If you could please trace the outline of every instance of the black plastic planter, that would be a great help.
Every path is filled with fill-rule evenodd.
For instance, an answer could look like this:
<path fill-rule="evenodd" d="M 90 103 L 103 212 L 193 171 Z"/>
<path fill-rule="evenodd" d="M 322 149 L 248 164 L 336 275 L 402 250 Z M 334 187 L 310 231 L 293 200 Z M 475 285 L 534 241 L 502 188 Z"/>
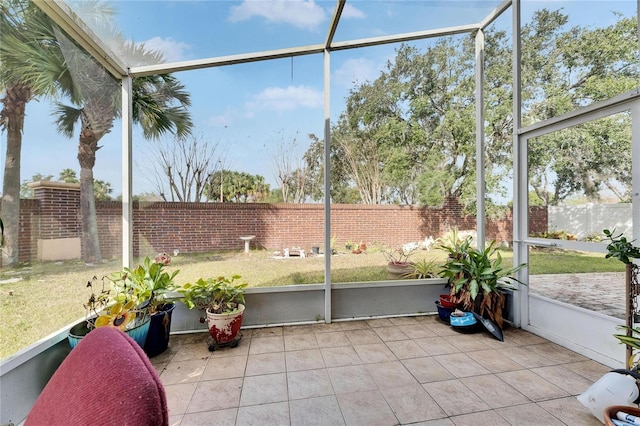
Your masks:
<path fill-rule="evenodd" d="M 162 353 L 167 349 L 170 335 L 172 313 L 176 306 L 174 303 L 162 305 L 160 311 L 152 315 L 151 318 L 149 330 L 144 348 L 144 350 L 148 357 L 153 357 Z"/>

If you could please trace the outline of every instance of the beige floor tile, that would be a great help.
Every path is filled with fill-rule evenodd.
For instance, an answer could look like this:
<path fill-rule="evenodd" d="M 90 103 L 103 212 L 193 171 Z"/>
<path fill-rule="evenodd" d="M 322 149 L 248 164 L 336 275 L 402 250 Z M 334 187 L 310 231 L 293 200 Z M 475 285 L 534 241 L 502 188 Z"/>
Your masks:
<path fill-rule="evenodd" d="M 227 379 L 207 381 L 203 381 L 198 383 L 186 413 L 193 413 L 198 412 L 220 410 L 238 407 L 244 380 L 238 377 L 233 379 Z"/>
<path fill-rule="evenodd" d="M 373 328 L 373 331 L 385 342 L 399 341 L 408 339 L 408 336 L 404 333 L 396 326 L 389 327 L 383 327 Z"/>
<path fill-rule="evenodd" d="M 462 378 L 460 380 L 464 385 L 470 389 L 492 408 L 499 408 L 529 403 L 529 399 L 517 390 L 494 375 L 477 376 Z"/>
<path fill-rule="evenodd" d="M 487 411 L 457 416 L 451 418 L 452 422 L 457 426 L 476 426 L 480 425 L 503 426 L 508 426 L 511 424 L 508 422 L 495 411 L 491 410 L 492 411 Z M 542 424 L 537 425 L 542 426 Z"/>
<path fill-rule="evenodd" d="M 339 322 L 334 322 L 329 324 L 323 323 L 319 323 L 314 325 L 314 333 L 318 333 L 317 334 L 321 333 L 330 332 L 343 331 L 343 324 L 345 323 Z"/>
<path fill-rule="evenodd" d="M 288 391 L 290 400 L 309 398 L 331 395 L 334 393 L 330 378 L 326 369 L 318 369 L 314 370 L 308 370 L 292 372 L 287 373 L 287 377 Z"/>
<path fill-rule="evenodd" d="M 463 353 L 452 353 L 454 354 L 443 355 L 439 355 L 432 357 L 448 370 L 457 378 L 489 374 L 489 371 L 478 363 L 474 361 L 467 355 Z"/>
<path fill-rule="evenodd" d="M 346 333 L 347 338 L 352 345 L 357 345 L 379 343 L 383 343 L 382 341 L 374 331 L 373 329 L 364 329 L 362 330 L 353 330 Z"/>
<path fill-rule="evenodd" d="M 398 327 L 401 331 L 411 339 L 414 339 L 430 337 L 436 337 L 436 335 L 433 331 L 423 324 L 419 324 L 417 325 L 402 325 Z"/>
<path fill-rule="evenodd" d="M 567 392 L 571 395 L 578 395 L 585 391 L 593 382 L 583 377 L 568 369 L 566 365 L 543 367 L 532 369 L 530 370 L 533 372 Z"/>
<path fill-rule="evenodd" d="M 210 357 L 212 353 L 208 349 L 207 343 L 199 342 L 197 343 L 193 343 L 185 344 L 181 345 L 177 351 L 172 359 L 173 362 L 206 359 Z"/>
<path fill-rule="evenodd" d="M 355 366 L 350 366 L 329 368 L 327 369 L 335 394 L 357 392 L 373 390 L 377 390 L 377 385 L 364 366 L 360 365 Z"/>
<path fill-rule="evenodd" d="M 419 384 L 418 382 L 404 366 L 400 361 L 392 361 L 390 362 L 386 362 L 371 364 L 366 364 L 365 367 L 378 386 L 379 389 L 386 388 L 393 388 Z"/>
<path fill-rule="evenodd" d="M 158 365 L 163 365 L 173 360 L 175 355 L 181 347 L 181 345 L 172 345 L 170 344 L 166 350 L 162 353 L 154 357 L 150 358 L 151 363 L 155 366 Z"/>
<path fill-rule="evenodd" d="M 416 384 L 406 386 L 393 388 L 381 387 L 380 390 L 398 420 L 403 424 L 412 423 L 441 418 L 447 416 L 444 412 L 425 390 L 422 386 Z"/>
<path fill-rule="evenodd" d="M 459 352 L 459 350 L 439 336 L 440 337 L 432 337 L 416 339 L 414 340 L 427 354 L 432 355 L 437 355 L 450 354 L 454 353 Z"/>
<path fill-rule="evenodd" d="M 233 378 L 238 377 L 242 378 L 245 374 L 245 370 L 247 362 L 247 358 L 246 354 L 241 356 L 233 356 L 222 358 L 213 358 L 209 359 L 200 380 L 212 380 Z"/>
<path fill-rule="evenodd" d="M 236 422 L 236 426 L 290 426 L 289 407 L 288 402 L 280 402 L 278 403 L 273 403 L 258 405 L 242 407 L 239 408 Z"/>
<path fill-rule="evenodd" d="M 518 390 L 533 401 L 539 401 L 548 399 L 559 398 L 570 395 L 567 392 L 532 372 L 528 370 L 521 370 L 512 372 L 498 373 L 497 376 Z"/>
<path fill-rule="evenodd" d="M 316 349 L 319 347 L 314 333 L 310 333 L 306 334 L 301 334 L 285 335 L 284 337 L 285 351 L 294 351 L 308 349 Z"/>
<path fill-rule="evenodd" d="M 236 408 L 231 409 L 194 413 L 184 415 L 183 419 L 179 426 L 209 426 L 214 423 L 217 426 L 234 426 L 236 421 L 237 413 L 238 409 Z"/>
<path fill-rule="evenodd" d="M 345 425 L 345 423 L 335 395 L 329 395 L 320 397 L 296 400 L 289 401 L 290 406 L 291 426 L 340 426 Z"/>
<path fill-rule="evenodd" d="M 504 330 L 504 334 L 505 342 L 510 345 L 519 347 L 527 345 L 544 343 L 548 342 L 542 338 L 524 330 L 516 328 L 509 328 Z"/>
<path fill-rule="evenodd" d="M 397 360 L 392 351 L 385 344 L 381 343 L 354 345 L 353 348 L 356 352 L 363 363 L 374 363 L 381 362 Z"/>
<path fill-rule="evenodd" d="M 360 321 L 349 321 L 339 322 L 340 328 L 342 331 L 346 331 L 361 330 L 370 329 L 370 327 L 367 323 L 367 322 L 363 320 L 362 321 L 358 320 Z"/>
<path fill-rule="evenodd" d="M 237 347 L 233 348 L 229 346 L 215 349 L 215 351 L 211 352 L 211 358 L 223 358 L 229 356 L 233 356 L 248 355 L 251 343 L 251 339 L 242 337 L 239 342 Z M 207 345 L 204 346 L 207 347 Z"/>
<path fill-rule="evenodd" d="M 329 331 L 331 332 L 315 333 L 315 334 L 318 345 L 321 348 L 337 347 L 344 346 L 348 346 L 351 344 L 347 338 L 344 331 Z"/>
<path fill-rule="evenodd" d="M 373 328 L 382 327 L 388 327 L 393 325 L 393 324 L 389 319 L 385 318 L 381 318 L 377 319 L 367 320 L 366 322 L 369 326 Z"/>
<path fill-rule="evenodd" d="M 412 423 L 411 426 L 455 426 L 453 422 L 450 419 L 446 418 L 442 418 L 444 419 L 440 419 L 432 420 L 424 422 Z"/>
<path fill-rule="evenodd" d="M 512 425 L 531 426 L 538 426 L 542 425 L 549 426 L 562 426 L 565 424 L 537 404 L 532 403 L 516 406 L 503 408 L 495 410 Z M 583 424 L 581 423 L 573 423 L 576 424 Z"/>
<path fill-rule="evenodd" d="M 504 349 L 499 349 L 500 353 L 511 359 L 521 365 L 531 368 L 555 365 L 558 363 L 543 355 L 534 352 L 529 349 L 529 346 L 523 346 L 521 347 L 508 347 Z"/>
<path fill-rule="evenodd" d="M 252 329 L 252 338 L 280 337 L 284 335 L 283 331 L 283 327 L 267 327 L 263 328 L 258 328 Z"/>
<path fill-rule="evenodd" d="M 359 365 L 363 363 L 351 345 L 344 347 L 324 348 L 320 349 L 326 367 L 337 367 L 349 365 Z"/>
<path fill-rule="evenodd" d="M 240 407 L 251 405 L 265 404 L 286 401 L 288 400 L 287 381 L 285 373 L 245 377 L 242 389 L 242 394 L 240 400 Z"/>
<path fill-rule="evenodd" d="M 455 379 L 454 375 L 445 368 L 432 357 L 421 357 L 423 358 L 407 359 L 401 361 L 412 375 L 421 383 L 427 383 Z"/>
<path fill-rule="evenodd" d="M 183 344 L 196 343 L 201 343 L 205 344 L 208 333 L 207 329 L 200 332 L 188 333 L 175 334 L 171 334 L 170 338 L 169 347 L 178 346 Z"/>
<path fill-rule="evenodd" d="M 393 318 L 389 318 L 390 322 L 395 325 L 399 326 L 408 325 L 415 325 L 419 324 L 419 322 L 416 317 L 391 317 Z"/>
<path fill-rule="evenodd" d="M 274 352 L 272 353 L 268 353 L 252 355 L 248 355 L 246 370 L 246 376 L 262 375 L 265 374 L 281 373 L 286 371 L 284 352 Z"/>
<path fill-rule="evenodd" d="M 277 352 L 284 352 L 284 338 L 281 336 L 276 336 L 274 337 L 252 337 L 249 352 L 250 355 L 266 353 Z"/>
<path fill-rule="evenodd" d="M 283 326 L 283 332 L 284 336 L 293 335 L 310 334 L 314 333 L 315 329 L 316 329 L 316 325 L 310 324 L 305 325 L 301 325 Z"/>
<path fill-rule="evenodd" d="M 169 413 L 171 416 L 176 415 L 181 415 L 185 413 L 197 386 L 197 383 L 187 383 L 164 386 L 165 390 Z"/>
<path fill-rule="evenodd" d="M 428 354 L 418 345 L 412 340 L 404 340 L 400 341 L 392 342 L 386 346 L 388 347 L 398 359 L 404 359 L 424 357 Z"/>
<path fill-rule="evenodd" d="M 547 342 L 528 346 L 528 349 L 534 352 L 542 355 L 554 361 L 558 364 L 563 364 L 579 362 L 588 360 L 588 358 L 560 346 L 554 343 Z"/>
<path fill-rule="evenodd" d="M 162 372 L 160 377 L 164 385 L 168 385 L 182 383 L 197 382 L 204 371 L 207 361 L 207 359 L 202 359 L 200 360 L 190 361 L 172 362 L 168 364 L 166 368 Z"/>
<path fill-rule="evenodd" d="M 390 426 L 397 425 L 398 421 L 379 390 L 373 390 L 371 391 L 364 391 L 341 394 L 337 395 L 338 402 L 347 426 Z"/>
<path fill-rule="evenodd" d="M 466 352 L 486 350 L 491 348 L 484 342 L 490 340 L 489 336 L 488 336 L 483 333 L 476 333 L 474 334 L 461 334 L 443 337 L 444 340 L 451 344 L 461 352 Z"/>
<path fill-rule="evenodd" d="M 471 352 L 467 354 L 469 357 L 488 370 L 493 373 L 518 370 L 525 368 L 525 367 L 514 361 L 495 349 L 487 350 Z"/>
<path fill-rule="evenodd" d="M 593 426 L 602 426 L 602 423 L 583 406 L 580 403 L 574 396 L 560 398 L 536 403 L 548 412 L 568 425 Z"/>
<path fill-rule="evenodd" d="M 168 421 L 169 426 L 180 426 L 181 423 L 184 416 L 183 415 L 179 415 L 171 416 L 170 414 Z M 22 424 L 18 425 L 21 426 L 22 426 Z"/>
<path fill-rule="evenodd" d="M 592 383 L 596 382 L 599 379 L 605 374 L 612 370 L 609 367 L 592 360 L 585 361 L 579 362 L 564 365 L 564 367 L 571 371 L 585 378 Z"/>
<path fill-rule="evenodd" d="M 422 385 L 429 394 L 444 411 L 449 416 L 453 416 L 489 410 L 490 408 L 484 401 L 458 380 L 445 381 L 426 383 Z"/>
<path fill-rule="evenodd" d="M 314 369 L 326 367 L 325 366 L 322 355 L 319 349 L 310 349 L 304 350 L 285 352 L 286 367 L 286 371 L 294 371 Z"/>

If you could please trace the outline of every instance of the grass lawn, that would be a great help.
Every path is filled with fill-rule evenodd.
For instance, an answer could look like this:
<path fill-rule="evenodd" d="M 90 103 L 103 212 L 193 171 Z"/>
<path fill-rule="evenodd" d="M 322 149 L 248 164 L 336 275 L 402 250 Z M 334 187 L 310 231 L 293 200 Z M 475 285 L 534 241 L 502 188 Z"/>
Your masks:
<path fill-rule="evenodd" d="M 35 264 L 29 267 L 9 271 L 3 270 L 0 276 L 0 358 L 4 358 L 34 342 L 85 316 L 83 305 L 90 294 L 85 284 L 94 276 L 100 278 L 114 271 L 120 270 L 121 261 L 111 260 L 97 266 L 88 266 L 78 261 Z M 201 277 L 239 274 L 253 287 L 316 283 L 324 282 L 324 257 L 273 259 L 267 251 L 253 251 L 248 255 L 241 252 L 194 254 L 181 254 L 172 260 L 169 271 L 179 269 L 180 273 L 176 277 L 176 284 L 194 281 Z M 532 252 L 530 258 L 530 274 L 563 273 L 614 272 L 625 271 L 621 262 L 606 259 L 600 254 L 587 254 L 547 250 Z M 341 253 L 331 257 L 333 282 L 375 281 L 387 279 L 386 260 L 381 252 L 374 251 L 357 255 Z M 425 258 L 441 261 L 445 255 L 442 251 L 437 250 L 415 254 L 413 260 Z M 512 252 L 503 252 L 504 263 L 509 264 L 512 259 Z M 20 281 L 10 282 L 12 278 L 20 278 Z"/>

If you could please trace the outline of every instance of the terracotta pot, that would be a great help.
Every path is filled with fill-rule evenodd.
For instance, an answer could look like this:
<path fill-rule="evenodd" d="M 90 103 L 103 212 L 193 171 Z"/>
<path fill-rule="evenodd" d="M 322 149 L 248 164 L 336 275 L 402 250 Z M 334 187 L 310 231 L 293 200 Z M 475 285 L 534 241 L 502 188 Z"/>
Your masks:
<path fill-rule="evenodd" d="M 414 272 L 414 269 L 412 264 L 408 262 L 389 262 L 387 267 L 388 273 L 388 278 L 394 280 L 406 278 L 410 274 Z"/>
<path fill-rule="evenodd" d="M 440 304 L 443 308 L 454 309 L 458 306 L 456 303 L 451 302 L 451 295 L 447 294 L 441 294 L 439 297 Z"/>
<path fill-rule="evenodd" d="M 241 328 L 245 306 L 241 304 L 236 312 L 224 314 L 219 314 L 211 313 L 207 308 L 207 322 L 210 336 L 211 336 L 215 343 L 220 344 L 228 343 L 235 339 Z"/>

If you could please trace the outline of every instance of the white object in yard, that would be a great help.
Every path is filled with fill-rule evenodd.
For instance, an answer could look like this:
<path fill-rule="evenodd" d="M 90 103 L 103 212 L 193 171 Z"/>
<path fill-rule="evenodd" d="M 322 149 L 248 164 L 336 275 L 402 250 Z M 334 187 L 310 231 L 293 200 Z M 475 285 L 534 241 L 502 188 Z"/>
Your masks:
<path fill-rule="evenodd" d="M 244 251 L 245 253 L 249 253 L 249 245 L 251 240 L 255 238 L 255 236 L 254 235 L 251 235 L 247 236 L 240 236 L 239 238 L 244 241 Z"/>
<path fill-rule="evenodd" d="M 577 396 L 578 401 L 604 424 L 604 419 L 603 412 L 606 407 L 616 405 L 624 405 L 631 406 L 638 396 L 639 392 L 635 378 L 630 375 L 613 372 L 609 372 L 604 375 L 584 392 Z"/>

